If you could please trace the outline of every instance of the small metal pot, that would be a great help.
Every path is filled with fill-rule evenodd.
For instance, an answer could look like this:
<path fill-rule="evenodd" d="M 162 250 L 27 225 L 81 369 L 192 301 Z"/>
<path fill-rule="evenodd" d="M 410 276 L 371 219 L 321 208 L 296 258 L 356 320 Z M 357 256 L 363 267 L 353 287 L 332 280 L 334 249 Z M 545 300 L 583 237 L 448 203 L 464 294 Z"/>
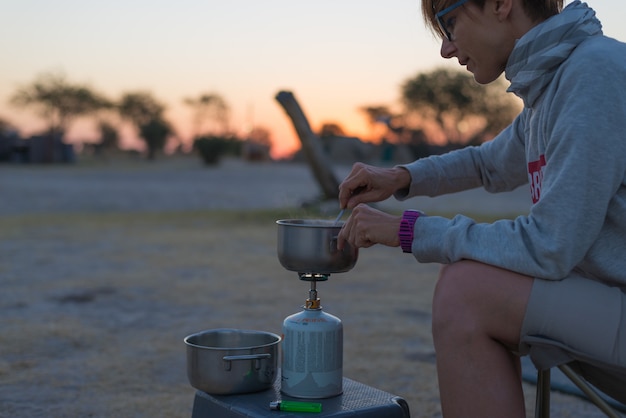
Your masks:
<path fill-rule="evenodd" d="M 326 274 L 346 272 L 354 267 L 358 258 L 358 249 L 347 244 L 341 251 L 337 249 L 337 237 L 344 223 L 343 221 L 337 222 L 333 220 L 307 220 L 292 219 L 276 221 L 278 228 L 278 238 L 277 247 L 279 260 L 282 266 L 288 270 L 306 274 Z"/>
<path fill-rule="evenodd" d="M 277 377 L 280 336 L 269 332 L 229 329 L 216 329 L 201 332 L 187 336 L 184 340 L 186 345 L 187 361 L 187 376 L 192 387 L 210 394 L 225 395 L 255 392 L 270 388 Z"/>

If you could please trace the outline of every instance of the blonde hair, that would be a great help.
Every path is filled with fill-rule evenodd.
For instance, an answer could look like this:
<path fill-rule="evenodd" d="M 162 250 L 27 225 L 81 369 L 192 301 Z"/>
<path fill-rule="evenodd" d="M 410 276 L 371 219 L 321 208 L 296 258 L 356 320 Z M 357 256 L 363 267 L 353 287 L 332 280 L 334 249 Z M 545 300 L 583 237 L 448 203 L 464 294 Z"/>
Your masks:
<path fill-rule="evenodd" d="M 556 14 L 560 13 L 563 7 L 563 0 L 522 0 L 522 6 L 527 15 L 535 22 L 540 22 Z M 446 36 L 440 30 L 435 14 L 453 4 L 455 0 L 422 0 L 422 13 L 426 26 L 436 35 L 440 37 Z M 469 0 L 474 2 L 478 7 L 483 8 L 486 0 Z"/>

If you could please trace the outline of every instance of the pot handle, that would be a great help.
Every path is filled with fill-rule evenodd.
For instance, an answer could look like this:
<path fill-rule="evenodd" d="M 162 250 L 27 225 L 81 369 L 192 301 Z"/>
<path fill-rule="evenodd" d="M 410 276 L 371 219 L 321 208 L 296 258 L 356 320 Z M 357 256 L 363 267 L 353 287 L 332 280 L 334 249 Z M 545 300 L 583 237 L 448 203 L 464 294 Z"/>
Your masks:
<path fill-rule="evenodd" d="M 254 360 L 254 369 L 258 371 L 261 367 L 260 360 L 272 358 L 270 353 L 261 353 L 259 354 L 240 355 L 228 356 L 223 356 L 225 370 L 228 371 L 231 369 L 231 361 L 248 360 Z"/>
<path fill-rule="evenodd" d="M 329 244 L 329 251 L 331 254 L 336 252 L 338 251 L 337 246 L 338 236 L 333 236 L 335 237 L 331 237 Z"/>

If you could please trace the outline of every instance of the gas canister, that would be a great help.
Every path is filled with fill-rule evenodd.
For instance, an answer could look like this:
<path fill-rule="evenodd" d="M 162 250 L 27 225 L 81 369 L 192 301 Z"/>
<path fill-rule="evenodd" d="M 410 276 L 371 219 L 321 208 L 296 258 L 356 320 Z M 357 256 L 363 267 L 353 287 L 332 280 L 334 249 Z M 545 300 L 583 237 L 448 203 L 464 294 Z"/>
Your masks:
<path fill-rule="evenodd" d="M 281 392 L 291 397 L 314 399 L 333 397 L 342 394 L 343 366 L 343 326 L 340 319 L 323 311 L 318 299 L 308 299 L 303 310 L 287 317 L 283 323 Z"/>

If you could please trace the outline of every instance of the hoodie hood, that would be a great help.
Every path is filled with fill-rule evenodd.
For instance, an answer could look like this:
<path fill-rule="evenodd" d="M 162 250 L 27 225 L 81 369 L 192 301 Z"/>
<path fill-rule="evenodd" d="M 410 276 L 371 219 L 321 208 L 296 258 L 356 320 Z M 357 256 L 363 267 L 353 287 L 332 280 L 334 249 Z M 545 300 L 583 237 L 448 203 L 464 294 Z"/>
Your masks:
<path fill-rule="evenodd" d="M 517 41 L 506 66 L 505 76 L 512 83 L 507 91 L 512 92 L 522 98 L 526 107 L 532 107 L 554 75 L 559 67 L 579 44 L 591 36 L 602 35 L 602 25 L 595 15 L 595 11 L 586 4 L 576 0 L 570 4 L 560 13 L 550 18 L 533 28 Z"/>

